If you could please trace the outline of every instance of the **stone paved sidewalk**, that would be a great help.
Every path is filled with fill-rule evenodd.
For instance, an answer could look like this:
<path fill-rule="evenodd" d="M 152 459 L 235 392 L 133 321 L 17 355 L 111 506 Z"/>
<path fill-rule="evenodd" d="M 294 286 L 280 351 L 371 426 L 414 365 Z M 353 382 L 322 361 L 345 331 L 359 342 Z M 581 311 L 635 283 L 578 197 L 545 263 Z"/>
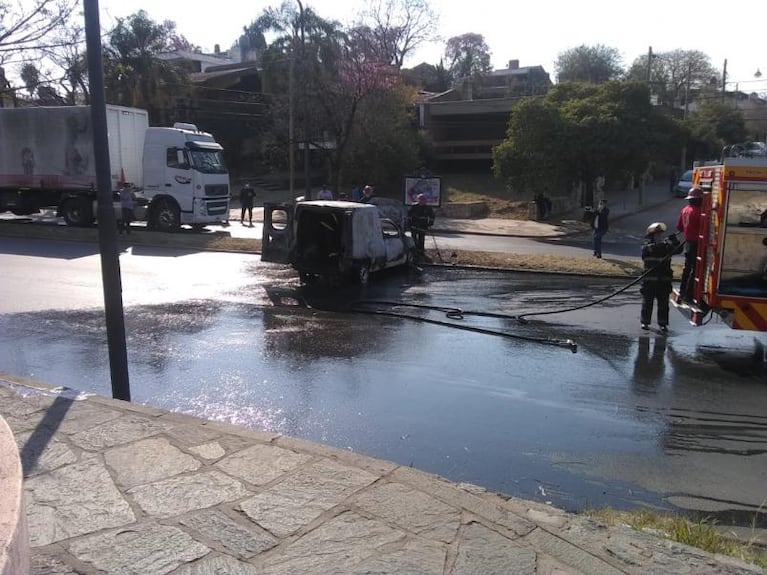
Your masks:
<path fill-rule="evenodd" d="M 408 467 L 272 433 L 259 432 L 96 396 L 87 397 L 2 375 L 0 379 L 0 414 L 7 420 L 17 440 L 25 472 L 26 498 L 35 574 L 203 575 L 392 574 L 454 575 L 531 574 L 745 574 L 762 572 L 735 560 L 717 556 L 627 528 L 612 527 L 541 504 L 488 493 L 476 486 L 455 484 Z"/>

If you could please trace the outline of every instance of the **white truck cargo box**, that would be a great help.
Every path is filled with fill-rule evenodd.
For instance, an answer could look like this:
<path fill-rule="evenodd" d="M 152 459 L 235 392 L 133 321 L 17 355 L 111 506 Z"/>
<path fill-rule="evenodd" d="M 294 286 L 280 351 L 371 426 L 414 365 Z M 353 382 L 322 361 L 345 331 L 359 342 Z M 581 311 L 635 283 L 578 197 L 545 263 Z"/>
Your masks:
<path fill-rule="evenodd" d="M 88 189 L 96 185 L 95 162 L 93 150 L 93 133 L 90 106 L 64 106 L 60 107 L 37 107 L 0 109 L 0 188 L 39 188 L 65 190 Z M 148 115 L 145 110 L 107 105 L 107 118 L 112 184 L 115 190 L 121 178 L 138 186 L 142 184 L 142 151 L 144 135 L 148 126 Z"/>

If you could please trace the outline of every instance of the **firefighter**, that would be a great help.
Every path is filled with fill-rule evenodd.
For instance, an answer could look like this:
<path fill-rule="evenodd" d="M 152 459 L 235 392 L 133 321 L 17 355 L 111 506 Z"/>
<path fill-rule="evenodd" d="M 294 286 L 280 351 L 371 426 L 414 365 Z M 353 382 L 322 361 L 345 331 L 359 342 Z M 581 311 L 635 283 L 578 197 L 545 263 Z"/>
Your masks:
<path fill-rule="evenodd" d="M 673 273 L 671 267 L 671 256 L 679 251 L 680 244 L 675 235 L 671 235 L 666 239 L 662 239 L 662 235 L 668 227 L 662 222 L 655 222 L 648 226 L 641 254 L 646 275 L 643 280 L 640 292 L 643 297 L 640 317 L 642 330 L 648 330 L 651 323 L 654 303 L 657 299 L 657 322 L 661 331 L 666 332 L 669 320 L 669 296 L 672 290 Z"/>
<path fill-rule="evenodd" d="M 425 249 L 425 237 L 428 230 L 434 224 L 435 216 L 433 208 L 427 204 L 426 197 L 423 193 L 417 195 L 417 203 L 412 206 L 408 212 L 408 216 L 411 232 L 415 245 L 419 252 L 423 253 Z"/>
<path fill-rule="evenodd" d="M 681 300 L 688 302 L 692 300 L 692 291 L 694 283 L 694 272 L 696 260 L 702 208 L 701 209 L 703 193 L 701 187 L 693 186 L 689 191 L 686 197 L 688 204 L 680 212 L 677 223 L 677 230 L 683 233 L 685 244 L 684 248 L 685 260 L 679 291 Z"/>

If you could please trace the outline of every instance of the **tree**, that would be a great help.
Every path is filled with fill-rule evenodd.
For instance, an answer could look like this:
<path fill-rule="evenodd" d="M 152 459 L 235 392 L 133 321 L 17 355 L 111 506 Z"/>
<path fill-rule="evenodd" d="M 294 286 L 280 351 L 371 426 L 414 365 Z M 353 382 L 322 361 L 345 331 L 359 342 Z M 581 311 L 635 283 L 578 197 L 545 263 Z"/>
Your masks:
<path fill-rule="evenodd" d="M 584 186 L 583 205 L 593 204 L 593 189 L 596 178 L 603 176 L 609 181 L 624 181 L 630 176 L 643 174 L 657 155 L 667 161 L 671 137 L 678 138 L 679 128 L 650 104 L 648 87 L 644 83 L 614 81 L 599 85 L 580 83 L 563 83 L 551 90 L 542 103 L 521 105 L 513 109 L 506 140 L 494 151 L 495 173 L 537 192 L 537 179 L 545 177 L 554 184 L 563 185 L 580 182 Z M 540 165 L 545 166 L 542 174 Z"/>
<path fill-rule="evenodd" d="M 555 69 L 557 73 L 559 82 L 565 82 L 572 81 L 598 84 L 621 78 L 622 72 L 620 54 L 617 49 L 598 44 L 593 46 L 582 45 L 565 51 L 559 54 L 555 64 Z"/>
<path fill-rule="evenodd" d="M 466 81 L 470 84 L 478 80 L 482 74 L 491 71 L 490 51 L 482 34 L 467 33 L 462 35 L 449 38 L 446 44 L 445 55 L 448 70 L 455 81 Z"/>
<path fill-rule="evenodd" d="M 406 58 L 423 44 L 435 37 L 439 17 L 431 8 L 427 0 L 369 0 L 363 19 L 355 28 L 365 34 L 360 36 L 369 44 L 367 50 L 380 62 L 394 65 L 397 69 L 401 69 Z"/>
<path fill-rule="evenodd" d="M 441 60 L 436 66 L 424 62 L 411 69 L 401 69 L 401 76 L 404 82 L 411 86 L 417 87 L 430 92 L 443 92 L 449 89 L 453 81 L 450 72 L 445 67 Z"/>
<path fill-rule="evenodd" d="M 357 43 L 358 36 L 346 33 L 337 22 L 325 21 L 309 8 L 298 14 L 290 4 L 283 4 L 279 10 L 268 9 L 252 24 L 253 30 L 280 32 L 279 36 L 270 44 L 264 54 L 264 88 L 272 97 L 271 107 L 275 131 L 273 142 L 279 147 L 288 131 L 284 126 L 291 107 L 286 102 L 289 91 L 290 61 L 296 78 L 300 78 L 300 87 L 295 87 L 294 120 L 303 141 L 309 144 L 326 167 L 330 184 L 338 188 L 344 173 L 344 164 L 350 156 L 347 152 L 355 135 L 365 128 L 361 124 L 372 116 L 363 113 L 385 93 L 397 87 L 399 80 L 396 68 L 373 57 Z"/>
<path fill-rule="evenodd" d="M 493 150 L 493 170 L 496 177 L 504 180 L 515 193 L 524 192 L 549 194 L 553 191 L 562 189 L 568 173 L 561 159 L 568 154 L 565 122 L 557 105 L 540 98 L 524 98 L 513 109 L 505 140 Z"/>
<path fill-rule="evenodd" d="M 412 89 L 408 89 L 403 86 L 398 86 L 391 89 L 374 92 L 361 103 L 346 146 L 342 163 L 342 173 L 338 179 L 339 183 L 356 184 L 374 183 L 379 190 L 390 189 L 399 189 L 404 175 L 412 172 L 419 166 L 419 142 L 417 133 L 412 124 L 411 111 L 415 95 Z"/>
<path fill-rule="evenodd" d="M 688 90 L 694 90 L 709 89 L 713 77 L 718 85 L 720 74 L 711 66 L 709 57 L 702 52 L 695 50 L 676 50 L 654 54 L 649 68 L 651 92 L 658 96 L 659 103 L 672 106 L 684 103 L 685 97 L 689 97 Z M 648 53 L 635 59 L 628 71 L 626 78 L 637 81 L 646 81 L 648 74 Z"/>
<path fill-rule="evenodd" d="M 58 100 L 63 104 L 72 105 L 89 103 L 89 87 L 87 79 L 87 61 L 85 51 L 84 26 L 75 22 L 70 22 L 67 26 L 59 29 L 53 34 L 51 46 L 43 48 L 33 53 L 33 59 L 22 67 L 22 73 L 26 67 L 28 76 L 32 69 L 37 75 L 36 84 L 40 86 L 38 90 L 38 97 L 42 100 L 40 92 L 45 86 L 46 99 Z M 31 83 L 21 75 L 29 89 Z"/>
<path fill-rule="evenodd" d="M 686 123 L 691 135 L 692 156 L 702 160 L 709 160 L 713 158 L 719 158 L 723 147 L 730 144 L 743 142 L 747 136 L 747 131 L 742 111 L 728 103 L 715 99 L 708 99 L 700 102 L 697 112 L 690 115 Z"/>
<path fill-rule="evenodd" d="M 109 42 L 104 51 L 105 62 L 104 71 L 107 100 L 113 103 L 142 108 L 146 109 L 154 122 L 161 124 L 169 122 L 175 98 L 183 95 L 187 90 L 187 73 L 183 68 L 165 60 L 158 58 L 159 54 L 170 51 L 175 30 L 175 24 L 169 21 L 159 24 L 150 19 L 145 11 L 141 10 L 126 18 L 119 18 L 115 27 L 109 35 Z"/>
<path fill-rule="evenodd" d="M 20 76 L 25 85 L 26 88 L 29 93 L 30 97 L 32 97 L 40 84 L 40 73 L 37 67 L 31 63 L 27 63 L 22 66 L 20 73 Z"/>
<path fill-rule="evenodd" d="M 65 25 L 80 3 L 76 0 L 33 0 L 25 2 L 17 2 L 9 0 L 0 0 L 0 62 L 3 62 L 9 53 L 21 53 L 28 50 L 36 50 L 48 45 L 52 33 Z"/>

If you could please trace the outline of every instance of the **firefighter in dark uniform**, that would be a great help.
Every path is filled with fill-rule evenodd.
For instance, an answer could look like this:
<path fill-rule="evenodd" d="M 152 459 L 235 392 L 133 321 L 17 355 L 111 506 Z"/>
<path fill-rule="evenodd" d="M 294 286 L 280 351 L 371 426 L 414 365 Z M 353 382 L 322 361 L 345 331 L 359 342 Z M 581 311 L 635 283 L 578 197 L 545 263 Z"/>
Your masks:
<path fill-rule="evenodd" d="M 416 247 L 420 252 L 424 252 L 425 246 L 425 236 L 427 231 L 434 223 L 435 216 L 433 208 L 426 203 L 426 197 L 422 194 L 418 194 L 416 203 L 408 210 L 408 215 L 411 233 Z"/>
<path fill-rule="evenodd" d="M 673 274 L 671 266 L 671 255 L 679 253 L 680 243 L 674 234 L 663 240 L 662 235 L 668 227 L 660 221 L 649 225 L 646 231 L 646 240 L 642 247 L 641 255 L 646 275 L 643 280 L 640 292 L 643 297 L 640 317 L 642 329 L 648 329 L 651 322 L 654 304 L 657 300 L 657 322 L 662 332 L 666 332 L 669 320 L 669 296 L 672 290 L 672 284 Z"/>

